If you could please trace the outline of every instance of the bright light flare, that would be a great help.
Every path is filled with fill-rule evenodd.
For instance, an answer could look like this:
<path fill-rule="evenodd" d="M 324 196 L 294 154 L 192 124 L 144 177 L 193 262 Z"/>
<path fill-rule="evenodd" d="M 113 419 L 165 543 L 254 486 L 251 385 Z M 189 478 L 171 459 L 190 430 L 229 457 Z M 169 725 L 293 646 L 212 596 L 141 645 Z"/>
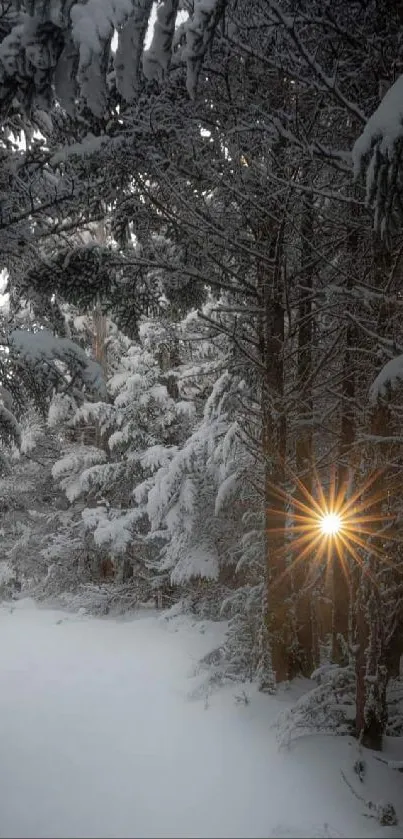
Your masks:
<path fill-rule="evenodd" d="M 295 568 L 307 563 L 307 575 L 314 580 L 319 563 L 325 562 L 326 572 L 331 569 L 335 562 L 339 562 L 347 581 L 350 576 L 352 562 L 363 566 L 363 556 L 370 551 L 384 565 L 396 566 L 388 555 L 386 544 L 398 540 L 393 528 L 389 532 L 389 522 L 393 522 L 393 514 L 385 510 L 384 503 L 390 492 L 382 479 L 382 472 L 372 473 L 365 482 L 352 491 L 345 485 L 336 490 L 335 476 L 333 474 L 326 494 L 316 474 L 313 490 L 309 489 L 289 470 L 290 477 L 296 485 L 292 494 L 272 484 L 273 497 L 279 498 L 280 506 L 274 511 L 280 519 L 292 519 L 292 523 L 287 525 L 287 550 L 294 556 L 278 579 L 278 583 Z M 274 540 L 276 532 L 283 537 L 284 525 L 280 520 L 279 525 L 271 530 Z M 374 542 L 381 538 L 381 544 L 378 548 Z"/>
<path fill-rule="evenodd" d="M 338 513 L 334 512 L 324 513 L 319 522 L 320 532 L 325 536 L 333 537 L 339 534 L 342 528 L 342 518 Z"/>

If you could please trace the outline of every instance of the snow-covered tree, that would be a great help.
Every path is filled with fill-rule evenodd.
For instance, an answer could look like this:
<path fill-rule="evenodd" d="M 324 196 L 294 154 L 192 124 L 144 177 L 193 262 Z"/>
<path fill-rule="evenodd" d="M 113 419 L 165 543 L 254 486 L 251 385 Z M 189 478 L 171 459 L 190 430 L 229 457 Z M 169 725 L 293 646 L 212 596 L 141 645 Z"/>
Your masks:
<path fill-rule="evenodd" d="M 192 406 L 177 398 L 170 375 L 164 368 L 164 347 L 170 346 L 170 330 L 161 323 L 145 321 L 141 326 L 139 344 L 130 340 L 112 326 L 106 341 L 109 370 L 107 385 L 109 397 L 107 401 L 86 401 L 64 418 L 71 430 L 71 441 L 66 440 L 64 457 L 54 466 L 53 474 L 72 505 L 79 502 L 83 527 L 92 538 L 96 546 L 108 552 L 116 564 L 118 573 L 125 575 L 132 572 L 137 560 L 144 564 L 150 552 L 145 539 L 147 532 L 145 510 L 135 502 L 133 495 L 136 485 L 155 469 L 161 460 L 170 455 L 185 433 L 192 414 Z M 98 435 L 93 434 L 96 425 Z"/>
<path fill-rule="evenodd" d="M 110 108 L 110 89 L 112 84 L 124 102 L 129 102 L 138 96 L 146 81 L 164 77 L 171 65 L 183 64 L 186 68 L 188 91 L 194 96 L 205 55 L 225 10 L 226 0 L 196 0 L 183 11 L 178 0 L 164 0 L 153 13 L 154 0 L 89 0 L 85 3 L 68 0 L 54 0 L 50 4 L 39 0 L 14 0 L 2 4 L 0 21 L 2 25 L 0 50 L 1 88 L 1 106 L 4 113 L 16 97 L 24 109 L 48 109 L 55 94 L 62 107 L 71 113 L 75 112 L 78 98 L 97 118 L 105 118 Z M 152 32 L 148 49 L 143 44 L 150 27 Z"/>
<path fill-rule="evenodd" d="M 231 620 L 225 654 L 231 673 L 256 674 L 267 689 L 299 672 L 309 675 L 325 649 L 341 672 L 355 673 L 357 736 L 379 746 L 386 723 L 386 684 L 401 653 L 400 463 L 401 237 L 399 225 L 400 118 L 392 107 L 399 95 L 400 10 L 385 0 L 328 4 L 296 0 L 161 2 L 155 10 L 148 0 L 89 3 L 21 3 L 4 8 L 5 34 L 0 51 L 4 67 L 4 111 L 1 245 L 9 275 L 10 317 L 2 322 L 2 416 L 5 446 L 21 445 L 23 420 L 36 405 L 47 419 L 62 448 L 53 469 L 55 485 L 68 498 L 60 533 L 42 534 L 47 553 L 69 570 L 70 583 L 52 578 L 48 589 L 109 574 L 113 585 L 145 569 L 157 586 L 171 585 L 193 610 L 199 605 Z M 337 492 L 366 507 L 372 519 L 355 553 L 333 542 L 326 562 L 316 547 L 300 544 L 298 510 L 312 510 L 322 490 L 331 500 L 333 483 Z M 359 176 L 354 184 L 352 163 L 367 176 L 367 197 Z M 107 392 L 100 390 L 99 363 L 107 381 Z M 85 547 L 79 561 L 67 544 Z M 385 238 L 374 233 L 372 208 Z M 15 141 L 25 131 L 25 149 Z M 381 463 L 385 477 L 373 477 Z"/>

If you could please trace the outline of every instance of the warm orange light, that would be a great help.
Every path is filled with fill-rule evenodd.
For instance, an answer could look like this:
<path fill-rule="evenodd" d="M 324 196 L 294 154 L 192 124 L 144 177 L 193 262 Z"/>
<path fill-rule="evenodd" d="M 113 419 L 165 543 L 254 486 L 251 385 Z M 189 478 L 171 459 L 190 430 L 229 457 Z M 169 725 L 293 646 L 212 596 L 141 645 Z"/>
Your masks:
<path fill-rule="evenodd" d="M 298 477 L 289 473 L 295 485 L 293 494 L 272 485 L 273 495 L 278 497 L 281 503 L 276 513 L 282 517 L 289 517 L 292 508 L 292 520 L 287 526 L 287 550 L 292 557 L 282 575 L 292 573 L 294 567 L 303 563 L 309 563 L 311 574 L 315 575 L 318 564 L 324 561 L 328 569 L 338 560 L 347 578 L 350 572 L 349 567 L 351 562 L 362 565 L 365 554 L 370 550 L 383 564 L 390 563 L 384 543 L 397 537 L 388 532 L 387 525 L 392 516 L 384 511 L 382 503 L 387 496 L 386 488 L 379 479 L 381 473 L 375 473 L 353 491 L 347 486 L 340 487 L 337 492 L 334 476 L 326 493 L 317 475 L 313 489 L 308 489 Z M 374 543 L 381 537 L 383 545 L 378 549 Z M 282 526 L 279 522 L 276 532 L 282 533 Z"/>

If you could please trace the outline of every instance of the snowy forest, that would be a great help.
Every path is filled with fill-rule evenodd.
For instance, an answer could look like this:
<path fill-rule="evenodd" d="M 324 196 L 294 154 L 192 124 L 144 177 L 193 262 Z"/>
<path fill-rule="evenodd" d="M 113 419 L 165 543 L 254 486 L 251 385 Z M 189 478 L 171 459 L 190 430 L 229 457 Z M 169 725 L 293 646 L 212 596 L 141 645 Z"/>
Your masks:
<path fill-rule="evenodd" d="M 31 0 L 0 0 L 0 537 L 0 596 L 5 608 L 23 598 L 81 615 L 121 617 L 147 605 L 169 616 L 185 616 L 226 626 L 221 643 L 201 660 L 213 684 L 257 684 L 260 692 L 275 696 L 281 686 L 302 678 L 309 687 L 281 721 L 288 736 L 299 729 L 351 736 L 362 748 L 382 752 L 386 740 L 403 738 L 403 13 L 400 0 Z M 382 812 L 381 824 L 395 824 L 393 805 Z"/>

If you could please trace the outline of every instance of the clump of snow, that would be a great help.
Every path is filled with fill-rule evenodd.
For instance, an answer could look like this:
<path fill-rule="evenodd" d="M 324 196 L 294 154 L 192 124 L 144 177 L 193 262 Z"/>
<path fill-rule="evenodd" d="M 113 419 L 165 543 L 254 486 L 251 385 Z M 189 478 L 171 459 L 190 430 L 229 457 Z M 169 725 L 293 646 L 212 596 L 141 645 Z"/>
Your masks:
<path fill-rule="evenodd" d="M 74 403 L 71 397 L 67 394 L 56 394 L 53 397 L 49 407 L 47 421 L 49 427 L 54 428 L 67 419 L 74 409 Z"/>
<path fill-rule="evenodd" d="M 148 448 L 141 456 L 140 461 L 144 469 L 149 469 L 153 471 L 158 468 L 167 466 L 174 455 L 179 449 L 175 446 L 171 446 L 167 447 L 162 445 L 155 445 Z"/>
<path fill-rule="evenodd" d="M 196 413 L 196 409 L 194 403 L 189 401 L 183 400 L 179 400 L 176 404 L 176 409 L 177 413 L 181 415 L 190 419 L 194 418 Z"/>
<path fill-rule="evenodd" d="M 366 203 L 374 207 L 374 226 L 384 235 L 391 223 L 395 223 L 396 212 L 400 217 L 401 194 L 401 149 L 403 141 L 403 76 L 400 76 L 388 91 L 377 109 L 368 121 L 361 135 L 356 142 L 352 154 L 355 177 L 365 173 L 366 191 Z"/>
<path fill-rule="evenodd" d="M 33 422 L 31 419 L 31 422 L 25 423 L 22 427 L 22 431 L 20 441 L 20 451 L 25 454 L 27 454 L 35 449 L 36 445 L 43 435 L 43 428 L 41 422 Z"/>
<path fill-rule="evenodd" d="M 143 53 L 143 72 L 149 80 L 163 78 L 169 66 L 171 58 L 172 42 L 175 29 L 176 18 L 177 14 L 178 0 L 166 0 L 158 5 L 152 40 L 149 49 Z"/>
<path fill-rule="evenodd" d="M 226 503 L 233 497 L 237 490 L 239 477 L 240 477 L 239 472 L 235 471 L 224 479 L 218 489 L 215 502 L 215 515 L 218 515 Z"/>
<path fill-rule="evenodd" d="M 213 580 L 217 580 L 219 573 L 219 564 L 217 554 L 210 545 L 203 544 L 187 548 L 186 554 L 180 555 L 176 565 L 171 575 L 171 580 L 173 584 L 181 585 L 191 579 L 197 578 Z"/>
<path fill-rule="evenodd" d="M 354 145 L 352 155 L 355 175 L 358 176 L 364 159 L 370 152 L 374 144 L 379 141 L 379 151 L 390 158 L 393 153 L 395 144 L 403 135 L 403 75 L 401 75 L 386 93 L 377 109 L 368 120 L 362 133 Z"/>
<path fill-rule="evenodd" d="M 132 532 L 132 528 L 139 518 L 139 513 L 138 509 L 130 510 L 125 513 L 114 511 L 111 513 L 104 507 L 100 505 L 96 508 L 85 508 L 82 512 L 82 517 L 85 528 L 93 533 L 94 541 L 98 547 L 108 546 L 113 554 L 118 554 L 124 552 L 127 547 L 133 540 Z"/>
<path fill-rule="evenodd" d="M 102 147 L 108 142 L 110 142 L 105 135 L 96 136 L 89 132 L 82 141 L 68 145 L 63 146 L 59 151 L 52 155 L 49 163 L 53 166 L 57 165 L 67 160 L 72 157 L 80 157 L 89 156 L 100 151 Z"/>
<path fill-rule="evenodd" d="M 10 346 L 29 363 L 36 364 L 57 360 L 71 367 L 76 368 L 79 373 L 84 384 L 104 397 L 106 396 L 106 387 L 101 366 L 96 362 L 91 360 L 81 347 L 68 338 L 59 338 L 46 329 L 36 332 L 20 329 L 15 329 L 10 336 Z"/>
<path fill-rule="evenodd" d="M 193 15 L 185 22 L 186 40 L 187 80 L 187 89 L 191 98 L 195 97 L 198 80 L 204 56 L 213 35 L 217 16 L 223 5 L 219 0 L 195 0 L 194 4 Z"/>
<path fill-rule="evenodd" d="M 112 36 L 113 30 L 123 23 L 133 9 L 133 0 L 94 0 L 88 0 L 85 4 L 75 3 L 70 12 L 73 38 L 80 48 L 80 57 L 82 65 L 89 64 L 93 53 L 100 53 L 106 40 Z"/>
<path fill-rule="evenodd" d="M 397 383 L 403 379 L 403 355 L 400 355 L 387 362 L 377 376 L 370 389 L 369 394 L 370 401 L 373 405 L 377 401 L 378 397 L 383 396 L 389 386 L 393 388 Z"/>
<path fill-rule="evenodd" d="M 132 101 L 135 96 L 139 83 L 139 71 L 141 64 L 141 58 L 154 3 L 153 0 L 138 0 L 134 6 L 133 11 L 126 22 L 119 30 L 118 43 L 115 55 L 115 69 L 117 89 L 126 101 Z"/>
<path fill-rule="evenodd" d="M 52 468 L 52 475 L 54 479 L 58 480 L 65 476 L 80 470 L 85 466 L 102 463 L 106 460 L 106 453 L 102 450 L 95 447 L 85 446 L 87 447 L 77 448 L 73 451 L 67 454 L 57 461 Z"/>

